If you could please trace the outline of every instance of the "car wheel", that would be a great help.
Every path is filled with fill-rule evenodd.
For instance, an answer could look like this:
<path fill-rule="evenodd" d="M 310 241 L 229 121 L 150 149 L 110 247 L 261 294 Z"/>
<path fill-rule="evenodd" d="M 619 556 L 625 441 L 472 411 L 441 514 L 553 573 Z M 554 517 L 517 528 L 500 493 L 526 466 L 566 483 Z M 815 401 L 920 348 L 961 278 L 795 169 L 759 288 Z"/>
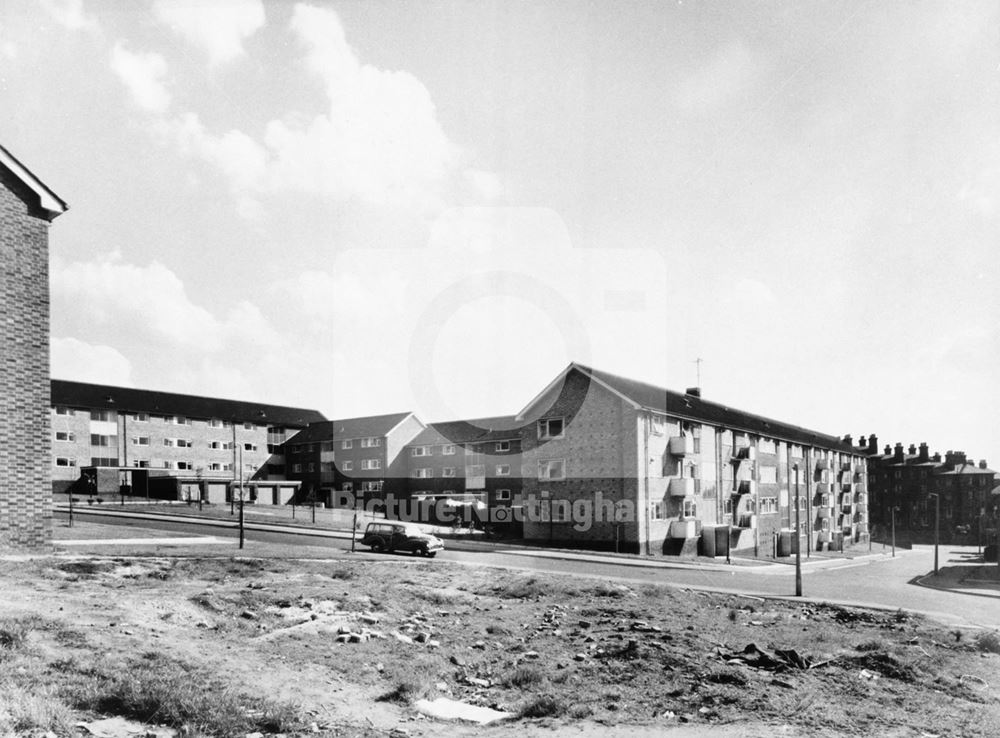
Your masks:
<path fill-rule="evenodd" d="M 415 552 L 413 553 L 423 556 L 428 556 L 429 552 L 425 545 L 413 551 Z"/>
<path fill-rule="evenodd" d="M 372 552 L 379 553 L 384 550 L 384 544 L 380 541 L 376 541 L 371 544 L 371 548 Z"/>

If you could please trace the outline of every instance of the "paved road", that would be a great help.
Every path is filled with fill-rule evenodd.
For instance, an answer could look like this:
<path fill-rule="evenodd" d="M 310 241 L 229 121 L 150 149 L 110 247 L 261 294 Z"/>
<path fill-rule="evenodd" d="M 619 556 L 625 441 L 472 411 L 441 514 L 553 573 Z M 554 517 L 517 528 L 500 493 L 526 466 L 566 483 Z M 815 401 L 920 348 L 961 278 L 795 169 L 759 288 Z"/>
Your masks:
<path fill-rule="evenodd" d="M 808 598 L 921 611 L 950 624 L 1000 628 L 1000 597 L 936 589 L 920 584 L 933 584 L 933 546 L 923 546 L 910 551 L 899 550 L 896 559 L 887 554 L 855 560 L 803 560 L 803 594 Z M 794 567 L 783 564 L 729 567 L 721 563 L 708 565 L 666 560 L 623 560 L 605 556 L 451 542 L 439 558 L 459 565 L 500 567 L 508 569 L 598 578 L 635 583 L 644 582 L 770 596 L 794 596 Z M 267 543 L 288 548 L 288 555 L 293 556 L 299 546 L 328 549 L 331 556 L 350 555 L 350 532 L 315 535 L 305 531 L 274 526 L 272 530 L 248 530 L 246 554 L 252 555 L 254 543 Z M 238 535 L 228 521 L 206 524 L 183 519 L 150 521 L 78 513 L 81 519 L 136 528 L 227 538 Z M 968 560 L 975 555 L 975 547 L 940 547 L 940 582 L 958 583 L 959 574 L 976 568 Z M 379 555 L 379 561 L 414 561 L 410 556 Z M 374 555 L 365 552 L 354 555 L 367 558 Z"/>

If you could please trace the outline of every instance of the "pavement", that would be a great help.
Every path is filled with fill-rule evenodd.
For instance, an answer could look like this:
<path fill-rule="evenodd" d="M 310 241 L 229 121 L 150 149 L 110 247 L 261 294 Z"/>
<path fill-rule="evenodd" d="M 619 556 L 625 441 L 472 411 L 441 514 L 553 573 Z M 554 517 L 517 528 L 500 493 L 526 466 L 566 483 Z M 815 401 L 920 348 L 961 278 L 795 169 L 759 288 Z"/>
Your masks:
<path fill-rule="evenodd" d="M 453 530 L 430 527 L 429 532 L 449 537 L 448 548 L 467 551 L 485 551 L 529 557 L 652 569 L 671 569 L 730 572 L 736 570 L 749 573 L 786 575 L 794 565 L 794 557 L 779 562 L 736 556 L 731 557 L 732 563 L 702 559 L 656 558 L 641 555 L 594 552 L 525 545 L 508 541 L 473 540 L 468 538 L 451 536 Z M 229 518 L 198 517 L 185 505 L 183 514 L 171 514 L 168 507 L 162 512 L 137 511 L 109 505 L 97 508 L 75 506 L 75 516 L 125 518 L 159 522 L 163 521 L 230 529 L 238 527 L 238 523 Z M 327 539 L 352 540 L 352 531 L 350 524 L 345 528 L 313 527 L 301 521 L 276 523 L 244 520 L 244 530 L 283 533 Z M 802 571 L 817 571 L 863 565 L 888 558 L 887 552 L 859 553 L 855 551 L 838 556 L 827 553 L 801 559 Z M 144 539 L 121 539 L 131 544 L 160 545 Z M 116 545 L 114 539 L 91 539 L 95 545 Z M 69 506 L 55 505 L 55 512 L 69 514 Z M 214 544 L 221 540 L 206 536 L 203 544 Z M 83 541 L 68 542 L 60 540 L 63 545 L 82 545 Z M 171 545 L 183 545 L 178 538 L 171 538 Z M 201 538 L 193 538 L 186 545 L 197 545 Z"/>

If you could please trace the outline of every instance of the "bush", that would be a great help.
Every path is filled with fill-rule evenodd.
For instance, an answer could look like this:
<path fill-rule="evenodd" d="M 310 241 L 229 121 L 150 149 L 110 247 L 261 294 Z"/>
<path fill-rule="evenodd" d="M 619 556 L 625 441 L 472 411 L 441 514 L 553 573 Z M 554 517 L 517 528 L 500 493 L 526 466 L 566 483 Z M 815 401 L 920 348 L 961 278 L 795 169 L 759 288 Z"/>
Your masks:
<path fill-rule="evenodd" d="M 980 651 L 1000 654 L 1000 635 L 996 632 L 984 632 L 977 635 L 975 639 L 975 647 Z"/>
<path fill-rule="evenodd" d="M 522 706 L 518 714 L 522 718 L 533 718 L 556 717 L 563 715 L 567 712 L 567 706 L 561 701 L 554 697 L 547 695 L 542 695 Z"/>
<path fill-rule="evenodd" d="M 544 676 L 538 669 L 528 666 L 520 666 L 503 678 L 501 683 L 508 688 L 515 687 L 520 689 L 524 689 L 536 686 L 544 681 Z"/>

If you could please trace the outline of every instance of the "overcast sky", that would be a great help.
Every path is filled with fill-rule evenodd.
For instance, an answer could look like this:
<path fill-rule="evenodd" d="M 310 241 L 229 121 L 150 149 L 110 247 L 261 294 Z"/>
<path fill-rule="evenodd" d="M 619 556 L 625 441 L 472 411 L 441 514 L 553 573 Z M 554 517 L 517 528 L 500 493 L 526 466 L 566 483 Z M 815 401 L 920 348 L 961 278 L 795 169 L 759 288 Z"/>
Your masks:
<path fill-rule="evenodd" d="M 1000 12 L 996 2 L 485 2 L 345 2 L 6 0 L 0 5 L 0 140 L 72 207 L 51 226 L 53 377 L 307 406 L 338 417 L 413 409 L 426 421 L 516 412 L 571 360 L 680 390 L 700 380 L 706 398 L 832 434 L 878 434 L 881 444 L 929 442 L 933 450 L 962 449 L 1000 469 L 1000 360 L 997 247 L 1000 243 Z"/>

